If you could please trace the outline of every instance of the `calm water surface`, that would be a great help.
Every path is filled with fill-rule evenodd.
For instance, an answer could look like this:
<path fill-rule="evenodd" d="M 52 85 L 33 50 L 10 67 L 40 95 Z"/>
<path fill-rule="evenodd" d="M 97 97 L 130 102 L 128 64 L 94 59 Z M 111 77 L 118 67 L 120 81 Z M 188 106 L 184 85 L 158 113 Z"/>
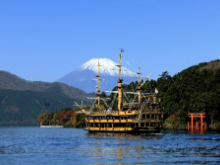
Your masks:
<path fill-rule="evenodd" d="M 197 133 L 192 134 L 185 131 L 163 131 L 159 134 L 143 135 L 115 134 L 89 134 L 82 129 L 52 128 L 24 127 L 0 127 L 0 164 L 29 164 L 55 164 L 59 165 L 66 164 L 152 164 L 156 165 L 169 164 L 220 164 L 220 134 L 213 132 L 207 132 L 204 134 Z"/>

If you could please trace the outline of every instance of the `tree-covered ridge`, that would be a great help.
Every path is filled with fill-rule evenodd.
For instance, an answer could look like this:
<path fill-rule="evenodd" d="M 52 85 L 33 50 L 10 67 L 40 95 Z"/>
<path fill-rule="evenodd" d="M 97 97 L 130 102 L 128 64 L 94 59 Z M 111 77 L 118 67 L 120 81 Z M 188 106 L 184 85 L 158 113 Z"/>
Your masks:
<path fill-rule="evenodd" d="M 87 99 L 87 97 L 88 95 L 83 91 L 79 89 L 73 87 L 63 83 L 58 82 L 48 83 L 50 82 L 34 81 L 27 81 L 19 77 L 8 72 L 2 71 L 0 71 L 0 89 L 14 90 L 23 91 L 28 91 L 45 92 L 59 94 L 70 98 L 83 100 L 89 102 L 91 101 Z"/>
<path fill-rule="evenodd" d="M 168 117 L 173 114 L 177 115 L 182 123 L 185 123 L 187 119 L 187 112 L 206 112 L 207 116 L 207 121 L 212 124 L 215 121 L 220 121 L 220 113 L 217 111 L 220 111 L 220 64 L 219 60 L 208 63 L 202 63 L 198 65 L 191 67 L 172 77 L 167 73 L 169 72 L 164 72 L 161 76 L 157 81 L 157 87 L 159 92 L 157 96 L 161 98 L 161 102 L 164 106 L 165 113 L 166 117 Z"/>
<path fill-rule="evenodd" d="M 5 71 L 0 71 L 0 126 L 11 125 L 37 125 L 37 118 L 41 113 L 48 112 L 55 112 L 62 108 L 69 107 L 73 107 L 74 101 L 80 103 L 82 99 L 86 105 L 91 104 L 91 101 L 86 98 L 88 95 L 83 91 L 65 84 L 57 82 L 52 83 L 37 81 L 27 81 L 17 76 Z"/>
<path fill-rule="evenodd" d="M 78 102 L 80 105 L 81 101 L 81 100 L 77 99 L 73 99 L 61 94 L 59 94 L 59 92 L 49 92 L 29 91 L 7 90 L 0 89 L 0 126 L 11 125 L 37 125 L 37 117 L 41 114 L 47 112 L 55 112 L 60 109 L 67 107 L 73 107 L 74 101 Z M 83 103 L 87 104 L 91 103 L 85 102 Z M 59 87 L 58 90 L 59 91 Z"/>
<path fill-rule="evenodd" d="M 61 125 L 65 127 L 83 128 L 85 121 L 85 115 L 81 113 L 77 113 L 77 111 L 78 109 L 65 108 L 66 109 L 61 109 L 60 111 L 55 113 L 53 112 L 42 113 L 42 114 L 38 116 L 38 124 L 41 125 L 52 125 L 50 126 L 57 125 Z"/>
<path fill-rule="evenodd" d="M 211 70 L 215 71 L 214 72 L 220 68 L 220 60 L 218 59 L 213 61 L 208 62 L 204 62 L 200 63 L 197 65 L 195 65 L 181 71 L 181 72 L 176 75 L 181 76 L 186 72 L 193 71 L 200 71 L 200 72 L 204 69 Z"/>

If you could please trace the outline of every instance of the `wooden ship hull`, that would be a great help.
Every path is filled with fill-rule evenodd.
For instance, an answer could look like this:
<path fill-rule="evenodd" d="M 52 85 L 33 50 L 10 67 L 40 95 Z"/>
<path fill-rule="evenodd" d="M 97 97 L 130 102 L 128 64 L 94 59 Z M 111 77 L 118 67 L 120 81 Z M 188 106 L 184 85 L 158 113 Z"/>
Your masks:
<path fill-rule="evenodd" d="M 90 132 L 107 132 L 128 133 L 139 133 L 160 132 L 160 131 L 162 127 L 163 115 L 163 107 L 156 103 L 144 103 L 140 104 L 136 104 L 137 109 L 136 110 L 114 111 L 107 113 L 103 112 L 103 113 L 99 112 L 86 115 L 86 127 L 85 129 Z M 126 103 L 124 106 L 125 110 L 126 108 Z"/>
<path fill-rule="evenodd" d="M 132 100 L 134 101 L 124 101 L 122 104 L 122 93 L 123 95 L 122 86 L 122 79 L 120 79 L 121 69 L 121 53 L 119 56 L 118 75 L 118 91 L 113 92 L 118 95 L 118 106 L 116 110 L 112 110 L 111 108 L 107 109 L 102 105 L 100 103 L 101 99 L 99 87 L 100 76 L 99 71 L 99 60 L 98 63 L 98 67 L 97 84 L 97 91 L 96 96 L 97 103 L 91 108 L 90 112 L 86 111 L 76 103 L 82 110 L 86 116 L 85 120 L 86 124 L 85 130 L 92 132 L 102 132 L 125 133 L 135 133 L 140 134 L 138 133 L 160 132 L 162 127 L 163 117 L 163 107 L 159 103 L 154 93 L 148 96 L 148 100 L 143 103 L 141 101 L 142 97 L 146 97 L 141 92 L 141 86 L 146 82 L 149 77 L 145 79 L 144 83 L 141 84 L 140 69 L 139 67 L 138 80 L 138 85 L 137 92 L 126 92 L 130 94 L 134 94 L 138 96 L 138 101 Z"/>

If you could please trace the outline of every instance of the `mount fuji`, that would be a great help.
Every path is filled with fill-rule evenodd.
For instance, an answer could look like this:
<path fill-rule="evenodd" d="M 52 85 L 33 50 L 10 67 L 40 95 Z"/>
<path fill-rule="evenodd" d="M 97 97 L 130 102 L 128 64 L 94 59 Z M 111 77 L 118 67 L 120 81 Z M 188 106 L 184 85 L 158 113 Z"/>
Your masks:
<path fill-rule="evenodd" d="M 68 74 L 57 80 L 57 82 L 61 82 L 80 89 L 86 92 L 87 93 L 91 93 L 96 92 L 97 81 L 92 81 L 92 79 L 96 79 L 96 77 L 98 73 L 98 61 L 97 57 L 96 59 L 93 58 L 79 67 L 79 68 L 73 71 Z M 114 87 L 117 86 L 118 76 L 118 68 L 117 66 L 118 64 L 109 59 L 105 58 L 99 58 L 100 72 L 100 79 L 104 81 L 100 81 L 100 88 L 101 92 L 105 90 L 113 90 Z M 122 66 L 121 71 L 121 79 L 124 79 L 123 83 L 129 83 L 128 80 L 132 81 L 131 80 L 131 77 L 138 77 L 136 76 L 138 75 L 133 72 Z M 132 79 L 133 81 L 136 79 Z"/>

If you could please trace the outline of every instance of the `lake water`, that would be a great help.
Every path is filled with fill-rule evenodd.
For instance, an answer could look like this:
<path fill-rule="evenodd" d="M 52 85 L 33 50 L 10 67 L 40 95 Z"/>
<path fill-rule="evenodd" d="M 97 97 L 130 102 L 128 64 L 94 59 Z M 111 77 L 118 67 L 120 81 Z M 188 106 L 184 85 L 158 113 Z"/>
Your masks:
<path fill-rule="evenodd" d="M 220 134 L 213 132 L 207 132 L 204 134 L 196 133 L 192 134 L 185 131 L 163 131 L 159 134 L 141 135 L 117 134 L 88 134 L 84 129 L 52 128 L 26 127 L 0 127 L 0 164 L 20 164 L 24 165 L 41 164 L 55 164 L 59 165 L 66 164 L 128 164 L 151 164 L 155 165 L 172 164 L 220 164 Z"/>

